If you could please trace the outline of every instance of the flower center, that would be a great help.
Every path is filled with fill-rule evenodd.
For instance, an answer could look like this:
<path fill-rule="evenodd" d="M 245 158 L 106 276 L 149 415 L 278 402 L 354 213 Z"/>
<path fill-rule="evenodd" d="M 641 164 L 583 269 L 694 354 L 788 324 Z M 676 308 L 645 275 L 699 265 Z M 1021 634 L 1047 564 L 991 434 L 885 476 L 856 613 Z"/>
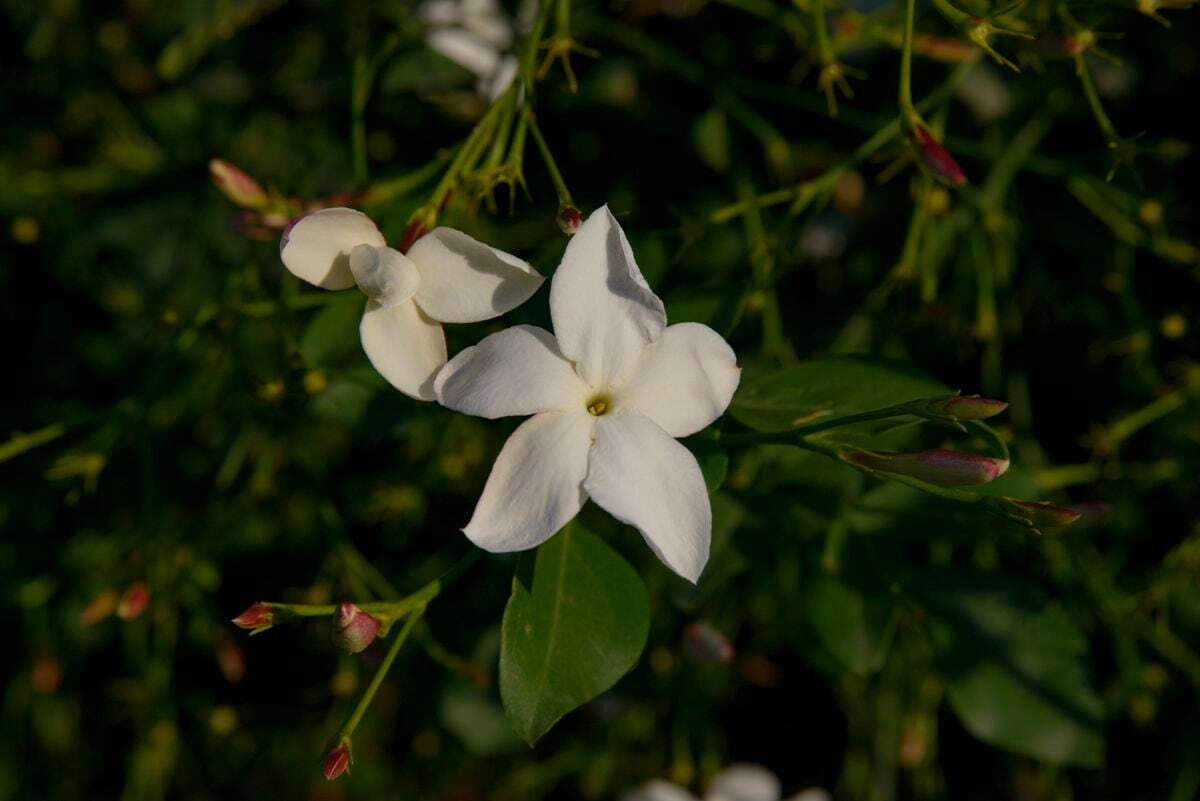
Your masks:
<path fill-rule="evenodd" d="M 602 416 L 611 408 L 611 399 L 603 395 L 598 395 L 587 402 L 587 409 L 588 413 L 594 416 Z"/>

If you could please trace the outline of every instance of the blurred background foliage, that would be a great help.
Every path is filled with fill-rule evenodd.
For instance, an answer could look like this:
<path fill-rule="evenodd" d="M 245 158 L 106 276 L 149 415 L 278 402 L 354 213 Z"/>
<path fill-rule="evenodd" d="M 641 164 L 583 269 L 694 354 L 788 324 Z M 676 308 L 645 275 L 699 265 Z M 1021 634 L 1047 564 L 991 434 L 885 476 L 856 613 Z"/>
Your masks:
<path fill-rule="evenodd" d="M 0 798 L 606 798 L 654 776 L 698 787 L 723 763 L 748 759 L 776 770 L 788 791 L 818 785 L 845 799 L 1195 799 L 1200 791 L 1200 561 L 1196 205 L 1193 155 L 1200 29 L 1193 14 L 1152 3 L 1030 1 L 1009 16 L 1035 39 L 993 38 L 1019 74 L 981 56 L 934 7 L 918 3 L 914 96 L 950 99 L 923 110 L 970 177 L 968 189 L 949 192 L 911 168 L 892 169 L 896 141 L 848 163 L 856 148 L 895 118 L 901 6 L 862 0 L 828 4 L 828 35 L 855 93 L 829 115 L 812 4 L 770 0 L 575 2 L 571 30 L 598 58 L 574 56 L 577 93 L 557 66 L 538 87 L 538 121 L 580 208 L 611 204 L 672 320 L 703 320 L 727 332 L 747 369 L 818 356 L 861 355 L 907 365 L 943 384 L 1011 402 L 999 429 L 1015 455 L 1004 492 L 1083 506 L 1081 524 L 1041 536 L 785 447 L 716 450 L 710 437 L 691 442 L 716 482 L 713 560 L 696 591 L 667 573 L 631 532 L 589 507 L 583 520 L 632 561 L 648 586 L 653 621 L 645 654 L 614 690 L 565 719 L 532 751 L 517 741 L 496 700 L 495 660 L 514 559 L 483 558 L 433 605 L 356 735 L 353 775 L 325 783 L 320 755 L 381 655 L 339 655 L 323 621 L 283 627 L 250 640 L 226 621 L 255 599 L 319 603 L 370 596 L 380 577 L 411 592 L 469 550 L 459 531 L 510 428 L 405 399 L 373 373 L 357 345 L 358 295 L 301 287 L 278 263 L 277 222 L 239 211 L 208 181 L 209 158 L 224 157 L 299 206 L 346 203 L 362 191 L 391 242 L 429 198 L 440 167 L 487 107 L 474 76 L 427 46 L 420 11 L 411 2 L 4 0 L 0 30 L 4 119 L 0 140 L 4 339 L 12 344 L 0 453 L 0 619 L 6 634 Z M 491 209 L 454 194 L 439 219 L 552 270 L 563 250 L 554 188 L 532 146 L 525 157 L 528 191 Z M 1098 101 L 1124 139 L 1111 149 L 1074 66 L 1080 29 L 1095 27 L 1111 60 L 1083 51 Z M 508 319 L 546 324 L 545 290 Z M 450 329 L 452 353 L 502 323 Z M 792 201 L 819 180 L 829 190 L 801 209 Z M 1105 182 L 1113 154 L 1139 157 Z M 356 118 L 366 165 L 354 165 Z"/>

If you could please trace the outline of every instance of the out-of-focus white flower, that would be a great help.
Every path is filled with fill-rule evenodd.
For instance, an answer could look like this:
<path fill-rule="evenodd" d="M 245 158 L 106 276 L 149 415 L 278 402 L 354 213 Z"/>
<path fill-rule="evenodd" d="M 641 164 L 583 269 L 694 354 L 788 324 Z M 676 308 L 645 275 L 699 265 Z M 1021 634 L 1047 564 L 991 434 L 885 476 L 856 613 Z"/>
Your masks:
<path fill-rule="evenodd" d="M 759 765 L 740 763 L 728 767 L 713 778 L 704 797 L 704 801 L 780 801 L 782 795 L 780 782 L 773 772 Z M 620 801 L 699 801 L 689 790 L 662 780 L 652 780 L 623 795 Z M 817 788 L 809 788 L 789 798 L 788 801 L 831 801 L 831 796 L 827 791 Z"/>
<path fill-rule="evenodd" d="M 478 93 L 492 100 L 502 94 L 513 82 L 519 67 L 517 58 L 509 52 L 514 44 L 516 28 L 497 0 L 430 0 L 419 7 L 418 16 L 427 25 L 426 42 L 431 49 L 461 66 L 476 76 Z"/>
<path fill-rule="evenodd" d="M 1006 82 L 997 69 L 989 64 L 980 64 L 970 71 L 965 78 L 954 90 L 955 97 L 966 105 L 977 122 L 983 123 L 995 122 L 1007 116 L 1012 106 L 1012 98 Z"/>
<path fill-rule="evenodd" d="M 741 377 L 734 352 L 718 333 L 698 323 L 667 325 L 664 305 L 645 282 L 619 224 L 605 206 L 591 215 L 574 234 L 551 284 L 550 305 L 555 334 L 533 326 L 517 326 L 492 335 L 455 356 L 436 378 L 437 399 L 449 408 L 486 418 L 533 415 L 512 434 L 499 455 L 465 533 L 478 546 L 497 553 L 535 548 L 573 519 L 589 496 L 621 521 L 635 525 L 661 561 L 684 578 L 695 583 L 707 562 L 711 533 L 711 508 L 702 473 L 691 452 L 675 440 L 703 429 L 725 412 Z"/>
<path fill-rule="evenodd" d="M 439 227 L 417 240 L 405 255 L 387 246 L 383 236 L 367 215 L 349 208 L 330 208 L 304 216 L 285 231 L 280 242 L 282 262 L 294 275 L 316 286 L 337 291 L 358 285 L 368 298 L 359 329 L 363 348 L 375 368 L 402 393 L 421 400 L 434 400 L 433 378 L 448 358 L 442 324 L 478 322 L 504 314 L 527 300 L 545 280 L 527 262 L 481 243 L 455 229 Z"/>

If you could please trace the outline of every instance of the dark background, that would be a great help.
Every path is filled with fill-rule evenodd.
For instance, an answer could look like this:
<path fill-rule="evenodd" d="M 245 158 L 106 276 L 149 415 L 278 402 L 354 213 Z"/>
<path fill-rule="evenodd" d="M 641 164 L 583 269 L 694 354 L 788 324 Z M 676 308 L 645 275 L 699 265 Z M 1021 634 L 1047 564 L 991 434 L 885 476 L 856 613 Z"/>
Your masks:
<path fill-rule="evenodd" d="M 633 560 L 650 587 L 654 616 L 647 654 L 613 692 L 567 718 L 532 751 L 507 735 L 494 684 L 498 628 L 514 560 L 482 559 L 429 611 L 429 636 L 486 671 L 484 689 L 415 646 L 406 649 L 357 736 L 352 776 L 327 784 L 318 774 L 321 753 L 379 656 L 340 656 L 323 622 L 281 628 L 250 639 L 226 622 L 252 601 L 358 598 L 350 564 L 359 552 L 401 590 L 415 589 L 468 550 L 462 526 L 510 424 L 490 423 L 408 400 L 372 376 L 344 314 L 282 308 L 300 289 L 278 262 L 276 235 L 248 237 L 235 209 L 208 181 L 207 160 L 222 156 L 284 195 L 312 199 L 353 190 L 348 108 L 353 55 L 395 31 L 403 42 L 381 72 L 367 112 L 371 177 L 405 174 L 466 135 L 479 104 L 467 74 L 426 50 L 409 3 L 5 2 L 0 20 L 0 176 L 2 341 L 8 343 L 2 436 L 63 425 L 55 440 L 0 462 L 0 627 L 6 632 L 0 798 L 475 798 L 606 797 L 660 775 L 693 784 L 733 760 L 760 762 L 778 772 L 788 793 L 816 784 L 847 798 L 1191 798 L 1200 781 L 1196 687 L 1139 626 L 1197 645 L 1200 623 L 1196 326 L 1198 257 L 1163 258 L 1152 242 L 1195 239 L 1194 156 L 1162 158 L 1194 144 L 1198 27 L 1194 13 L 1170 12 L 1171 28 L 1117 5 L 1073 5 L 1074 16 L 1122 38 L 1103 41 L 1122 66 L 1091 61 L 1116 128 L 1151 150 L 1110 185 L 1127 204 L 1106 224 L 1069 190 L 1072 175 L 1102 180 L 1110 159 L 1068 60 L 1030 64 L 1018 75 L 981 63 L 1007 89 L 1008 113 L 980 123 L 961 101 L 948 104 L 946 140 L 975 184 L 1028 121 L 1045 116 L 1048 131 L 1002 201 L 1015 235 L 1013 275 L 995 294 L 999 333 L 977 337 L 978 291 L 965 238 L 951 241 L 935 299 L 903 280 L 880 304 L 867 302 L 899 259 L 918 183 L 911 168 L 880 185 L 878 160 L 861 165 L 863 201 L 788 214 L 786 205 L 763 210 L 764 235 L 706 220 L 715 208 L 819 174 L 894 116 L 898 52 L 877 46 L 846 57 L 867 73 L 831 120 L 812 74 L 796 75 L 811 51 L 780 23 L 745 9 L 798 14 L 789 4 L 577 3 L 574 32 L 601 57 L 574 59 L 581 89 L 572 95 L 557 68 L 539 89 L 539 119 L 581 209 L 611 204 L 672 320 L 728 321 L 757 247 L 772 260 L 786 338 L 799 357 L 853 352 L 903 362 L 960 389 L 1010 401 L 1004 423 L 1023 482 L 1057 503 L 1105 502 L 1104 520 L 1063 535 L 1094 552 L 1112 591 L 1096 593 L 1056 540 L 958 528 L 948 515 L 879 552 L 905 566 L 967 566 L 1014 575 L 1059 600 L 1088 639 L 1087 663 L 1104 704 L 1102 766 L 1062 767 L 980 742 L 942 701 L 920 705 L 922 616 L 903 612 L 890 664 L 872 677 L 854 677 L 819 655 L 806 619 L 806 578 L 819 571 L 824 531 L 782 507 L 828 508 L 839 465 L 773 468 L 759 455 L 734 455 L 726 490 L 743 512 L 723 534 L 735 544 L 694 593 L 667 573 L 633 535 L 590 507 L 583 516 Z M 533 148 L 525 155 L 531 198 L 518 197 L 513 215 L 449 207 L 443 220 L 552 271 L 562 251 L 553 190 Z M 731 666 L 701 665 L 680 646 L 684 625 L 708 619 L 732 639 L 739 655 Z M 764 140 L 724 112 L 732 95 L 781 133 L 790 157 L 772 164 Z M 148 584 L 152 603 L 137 620 L 88 619 L 137 581 Z M 743 364 L 770 361 L 752 313 L 728 330 Z M 371 211 L 394 242 L 427 187 Z M 1114 423 L 1166 396 L 1182 402 L 1114 444 Z M 949 71 L 947 65 L 917 60 L 914 91 L 920 98 Z M 909 721 L 926 726 L 916 762 L 896 766 Z M 546 323 L 545 290 L 508 319 Z M 728 134 L 724 150 L 697 127 L 715 108 Z M 449 329 L 452 353 L 499 324 Z M 954 35 L 932 9 L 918 7 L 919 29 Z M 1138 218 L 1145 201 L 1162 204 L 1159 229 Z M 1061 31 L 1050 7 L 1023 16 Z M 1112 230 L 1124 222 L 1145 234 L 1131 244 Z M 1029 46 L 999 39 L 1006 54 Z"/>

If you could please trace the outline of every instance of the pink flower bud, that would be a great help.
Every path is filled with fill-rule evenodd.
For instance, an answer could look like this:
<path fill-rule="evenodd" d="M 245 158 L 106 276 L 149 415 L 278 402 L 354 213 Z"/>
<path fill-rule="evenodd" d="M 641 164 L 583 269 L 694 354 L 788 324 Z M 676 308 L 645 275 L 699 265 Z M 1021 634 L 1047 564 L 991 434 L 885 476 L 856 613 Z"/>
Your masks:
<path fill-rule="evenodd" d="M 324 760 L 322 772 L 326 780 L 333 780 L 348 772 L 352 759 L 349 741 L 343 740 L 334 748 L 329 751 Z"/>
<path fill-rule="evenodd" d="M 734 648 L 726 636 L 709 623 L 704 621 L 697 621 L 687 626 L 683 633 L 683 643 L 687 651 L 692 657 L 701 662 L 725 665 L 730 663 L 734 656 Z"/>
<path fill-rule="evenodd" d="M 938 449 L 913 453 L 863 450 L 846 447 L 839 450 L 842 460 L 876 471 L 908 476 L 937 486 L 952 487 L 984 484 L 996 479 L 1008 469 L 1009 461 L 971 453 L 942 449 Z"/>
<path fill-rule="evenodd" d="M 342 649 L 352 654 L 362 652 L 376 639 L 381 627 L 380 621 L 360 609 L 352 603 L 341 603 L 334 615 L 334 636 L 337 643 Z"/>
<path fill-rule="evenodd" d="M 959 421 L 967 421 L 988 419 L 1004 411 L 1009 404 L 1003 401 L 984 398 L 979 395 L 959 395 L 951 398 L 934 402 L 929 405 L 929 411 L 936 414 L 950 416 Z"/>
<path fill-rule="evenodd" d="M 909 134 L 922 164 L 929 174 L 937 180 L 949 186 L 957 188 L 963 186 L 967 180 L 964 172 L 953 157 L 923 125 L 916 123 Z"/>
<path fill-rule="evenodd" d="M 274 611 L 270 605 L 262 602 L 252 605 L 231 621 L 240 628 L 247 629 L 254 633 L 267 630 L 273 626 L 275 621 Z"/>
<path fill-rule="evenodd" d="M 117 617 L 124 621 L 130 621 L 136 619 L 145 611 L 149 604 L 150 598 L 148 587 L 144 582 L 135 582 L 126 589 L 119 602 L 116 609 Z"/>
<path fill-rule="evenodd" d="M 1067 507 L 1041 502 L 1024 501 L 1018 499 L 1004 497 L 997 500 L 1005 513 L 1035 528 L 1054 528 L 1069 525 L 1077 521 L 1082 515 L 1080 511 Z"/>
<path fill-rule="evenodd" d="M 269 197 L 256 181 L 236 166 L 222 159 L 212 159 L 209 163 L 209 169 L 213 182 L 222 193 L 237 206 L 249 209 L 262 209 L 269 201 Z"/>
<path fill-rule="evenodd" d="M 578 229 L 582 223 L 582 216 L 580 210 L 572 206 L 561 206 L 557 218 L 558 224 L 563 233 L 569 236 L 574 234 Z"/>

